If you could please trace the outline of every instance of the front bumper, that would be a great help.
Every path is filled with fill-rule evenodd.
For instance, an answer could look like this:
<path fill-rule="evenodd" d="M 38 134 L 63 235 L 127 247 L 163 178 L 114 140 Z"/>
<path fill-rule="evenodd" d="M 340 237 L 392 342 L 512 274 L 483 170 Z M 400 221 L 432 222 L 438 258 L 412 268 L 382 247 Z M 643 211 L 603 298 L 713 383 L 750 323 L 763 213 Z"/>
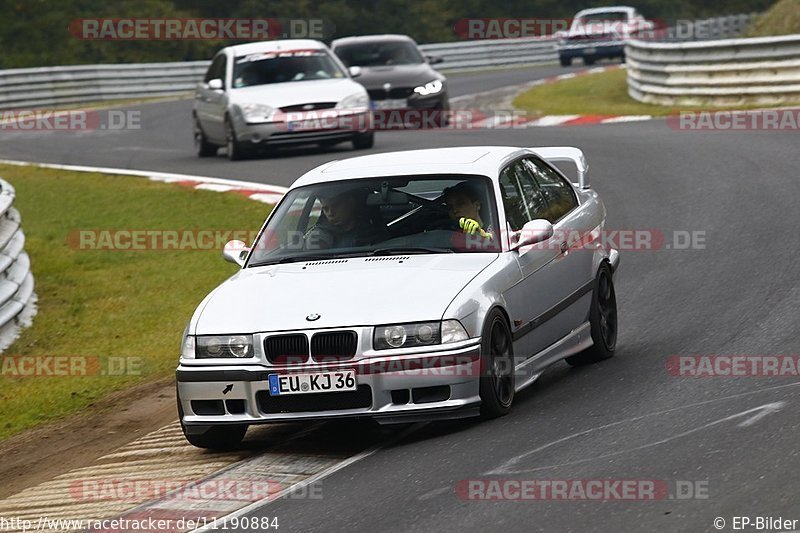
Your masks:
<path fill-rule="evenodd" d="M 273 122 L 248 123 L 242 116 L 237 116 L 234 125 L 238 142 L 249 142 L 255 145 L 272 145 L 311 144 L 336 141 L 344 142 L 350 140 L 370 130 L 369 110 L 352 112 L 329 110 L 312 111 L 301 113 L 285 113 Z"/>
<path fill-rule="evenodd" d="M 209 426 L 228 424 L 253 424 L 286 421 L 364 417 L 374 418 L 383 423 L 407 422 L 443 418 L 458 418 L 477 415 L 479 406 L 480 339 L 473 340 L 457 349 L 429 351 L 425 354 L 394 355 L 383 357 L 357 357 L 349 361 L 332 364 L 311 363 L 285 368 L 265 365 L 197 366 L 181 364 L 176 371 L 178 396 L 184 416 L 182 421 L 188 430 L 202 431 Z M 268 374 L 300 372 L 333 371 L 339 369 L 355 369 L 358 391 L 291 395 L 274 397 L 269 396 Z"/>

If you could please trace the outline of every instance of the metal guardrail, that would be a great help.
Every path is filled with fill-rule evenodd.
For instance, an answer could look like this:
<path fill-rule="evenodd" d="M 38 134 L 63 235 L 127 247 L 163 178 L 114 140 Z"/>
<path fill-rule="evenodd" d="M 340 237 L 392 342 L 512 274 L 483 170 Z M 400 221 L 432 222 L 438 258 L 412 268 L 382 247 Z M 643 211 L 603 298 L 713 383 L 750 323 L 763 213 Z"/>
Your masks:
<path fill-rule="evenodd" d="M 421 45 L 420 49 L 426 54 L 439 56 L 445 60 L 436 69 L 443 71 L 476 68 L 482 68 L 526 64 L 538 64 L 555 62 L 559 59 L 555 47 L 556 41 L 553 37 L 526 38 L 487 40 L 430 44 Z"/>
<path fill-rule="evenodd" d="M 193 90 L 205 73 L 211 61 L 105 65 L 69 66 L 0 70 L 0 110 L 76 105 L 124 99 L 173 96 Z M 445 71 L 451 70 L 552 62 L 557 60 L 553 38 L 513 39 L 476 41 L 420 45 L 423 52 L 441 57 L 445 60 L 436 68 Z"/>
<path fill-rule="evenodd" d="M 800 102 L 800 34 L 784 36 L 678 43 L 631 41 L 626 46 L 628 81 L 628 92 L 631 97 L 641 102 L 665 105 L 716 106 L 751 104 L 774 105 L 790 102 Z"/>
<path fill-rule="evenodd" d="M 0 351 L 5 350 L 15 338 L 20 326 L 26 326 L 35 311 L 34 281 L 30 268 L 30 260 L 24 249 L 25 237 L 20 227 L 21 219 L 19 212 L 13 206 L 16 194 L 13 186 L 0 178 Z"/>
<path fill-rule="evenodd" d="M 193 90 L 197 82 L 201 79 L 211 61 L 184 62 L 50 67 L 0 70 L 0 109 L 17 109 L 90 103 L 121 99 L 170 96 Z"/>

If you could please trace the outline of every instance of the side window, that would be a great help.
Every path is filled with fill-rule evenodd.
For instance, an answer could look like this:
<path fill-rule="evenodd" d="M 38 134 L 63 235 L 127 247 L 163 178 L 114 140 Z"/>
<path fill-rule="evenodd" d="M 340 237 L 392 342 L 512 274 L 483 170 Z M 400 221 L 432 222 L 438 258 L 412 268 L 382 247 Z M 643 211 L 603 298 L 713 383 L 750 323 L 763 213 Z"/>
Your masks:
<path fill-rule="evenodd" d="M 205 76 L 204 81 L 206 83 L 213 79 L 220 78 L 223 82 L 223 87 L 225 82 L 225 77 L 226 57 L 224 54 L 220 54 L 213 60 Z"/>
<path fill-rule="evenodd" d="M 553 170 L 541 162 L 529 158 L 524 161 L 526 166 L 535 179 L 547 204 L 540 218 L 545 218 L 553 224 L 578 206 L 577 198 L 572 187 L 566 180 Z"/>
<path fill-rule="evenodd" d="M 517 161 L 505 168 L 500 175 L 500 184 L 503 197 L 503 202 L 507 219 L 513 231 L 519 231 L 526 222 L 543 217 L 542 215 L 546 209 L 546 203 L 536 182 L 530 174 L 522 161 Z"/>

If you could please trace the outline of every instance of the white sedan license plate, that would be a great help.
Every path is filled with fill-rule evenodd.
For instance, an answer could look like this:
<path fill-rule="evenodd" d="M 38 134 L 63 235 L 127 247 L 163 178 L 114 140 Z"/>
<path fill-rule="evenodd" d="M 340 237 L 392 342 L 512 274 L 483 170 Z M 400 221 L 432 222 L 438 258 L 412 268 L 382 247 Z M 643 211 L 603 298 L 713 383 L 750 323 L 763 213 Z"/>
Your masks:
<path fill-rule="evenodd" d="M 354 370 L 343 370 L 332 372 L 306 373 L 272 374 L 268 375 L 269 391 L 271 396 L 298 394 L 305 394 L 329 392 L 341 392 L 358 390 Z"/>
<path fill-rule="evenodd" d="M 294 131 L 310 131 L 326 129 L 332 129 L 336 127 L 336 120 L 326 119 L 315 117 L 306 119 L 289 121 L 287 123 L 287 130 L 291 132 Z"/>
<path fill-rule="evenodd" d="M 403 109 L 407 107 L 407 99 L 387 99 L 385 100 L 375 100 L 374 105 L 376 110 L 388 110 Z"/>

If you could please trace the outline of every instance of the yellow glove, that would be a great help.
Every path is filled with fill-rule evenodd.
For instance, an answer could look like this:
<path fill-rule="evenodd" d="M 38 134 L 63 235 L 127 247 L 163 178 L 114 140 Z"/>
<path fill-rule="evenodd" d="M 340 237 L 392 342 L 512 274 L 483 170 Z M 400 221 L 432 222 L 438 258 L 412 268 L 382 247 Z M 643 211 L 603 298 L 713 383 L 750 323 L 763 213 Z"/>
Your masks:
<path fill-rule="evenodd" d="M 481 229 L 479 223 L 473 219 L 462 217 L 459 221 L 459 225 L 462 230 L 466 233 L 472 235 L 479 233 L 481 237 L 486 238 L 492 239 L 492 234 L 484 231 L 485 230 Z"/>

